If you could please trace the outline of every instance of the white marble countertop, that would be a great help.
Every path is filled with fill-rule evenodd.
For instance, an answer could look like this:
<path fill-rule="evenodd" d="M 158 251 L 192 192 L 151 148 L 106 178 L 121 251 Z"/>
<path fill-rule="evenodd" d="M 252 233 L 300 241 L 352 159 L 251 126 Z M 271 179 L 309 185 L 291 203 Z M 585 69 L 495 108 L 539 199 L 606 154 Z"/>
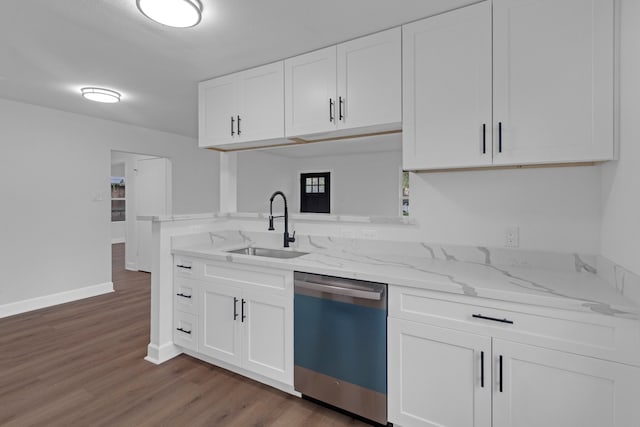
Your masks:
<path fill-rule="evenodd" d="M 415 225 L 413 218 L 397 216 L 398 217 L 370 216 L 348 215 L 336 215 L 309 213 L 293 213 L 288 217 L 292 221 L 316 222 L 327 223 L 381 224 L 404 225 Z M 216 212 L 214 213 L 188 214 L 155 216 L 153 215 L 139 215 L 135 218 L 140 221 L 169 222 L 173 222 L 200 219 L 245 219 L 268 220 L 269 213 L 239 212 L 234 212 L 230 213 L 222 212 Z"/>
<path fill-rule="evenodd" d="M 300 236 L 292 249 L 309 253 L 298 258 L 282 259 L 233 254 L 225 251 L 248 246 L 281 248 L 282 233 L 248 233 L 230 231 L 219 233 L 212 233 L 174 241 L 172 253 L 180 255 L 258 266 L 279 268 L 386 283 L 465 295 L 635 319 L 640 317 L 640 307 L 608 285 L 606 281 L 595 274 L 595 269 L 576 254 L 522 253 L 522 257 L 515 259 L 514 251 L 492 250 L 482 247 L 450 247 L 429 245 L 418 242 L 387 242 L 340 239 L 325 237 Z"/>

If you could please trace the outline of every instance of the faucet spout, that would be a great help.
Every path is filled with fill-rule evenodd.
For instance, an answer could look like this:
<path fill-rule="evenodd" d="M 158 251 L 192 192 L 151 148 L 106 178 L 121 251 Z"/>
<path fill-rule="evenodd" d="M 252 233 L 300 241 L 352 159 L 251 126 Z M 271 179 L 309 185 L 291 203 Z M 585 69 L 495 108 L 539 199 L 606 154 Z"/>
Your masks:
<path fill-rule="evenodd" d="M 289 236 L 288 227 L 288 210 L 287 201 L 286 197 L 282 191 L 275 191 L 270 198 L 270 205 L 269 226 L 268 230 L 271 231 L 275 230 L 273 220 L 274 222 L 274 218 L 278 218 L 283 217 L 284 219 L 284 247 L 289 247 L 289 242 L 295 242 L 295 230 L 293 236 Z M 277 195 L 280 195 L 284 202 L 284 216 L 273 216 L 273 202 Z"/>

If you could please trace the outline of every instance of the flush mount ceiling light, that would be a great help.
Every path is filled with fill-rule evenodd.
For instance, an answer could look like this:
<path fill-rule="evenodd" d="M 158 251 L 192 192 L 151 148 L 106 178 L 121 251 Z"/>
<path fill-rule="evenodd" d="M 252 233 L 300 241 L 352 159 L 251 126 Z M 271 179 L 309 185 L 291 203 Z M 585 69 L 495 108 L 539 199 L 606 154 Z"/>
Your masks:
<path fill-rule="evenodd" d="M 104 103 L 116 103 L 120 101 L 121 94 L 115 91 L 108 89 L 93 87 L 85 87 L 81 89 L 82 96 L 87 99 L 92 101 Z"/>
<path fill-rule="evenodd" d="M 202 5 L 199 0 L 137 0 L 137 7 L 142 13 L 150 19 L 164 25 L 172 27 L 183 28 L 193 27 L 201 21 Z"/>

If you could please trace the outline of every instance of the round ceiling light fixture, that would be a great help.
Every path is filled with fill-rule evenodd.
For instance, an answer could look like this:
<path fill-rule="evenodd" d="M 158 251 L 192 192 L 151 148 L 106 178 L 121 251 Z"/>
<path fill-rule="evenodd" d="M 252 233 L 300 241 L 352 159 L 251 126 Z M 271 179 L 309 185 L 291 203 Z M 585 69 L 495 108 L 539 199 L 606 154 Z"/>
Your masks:
<path fill-rule="evenodd" d="M 121 98 L 121 94 L 115 91 L 109 89 L 93 87 L 85 87 L 81 89 L 82 96 L 87 99 L 92 101 L 104 103 L 115 103 L 119 102 Z"/>
<path fill-rule="evenodd" d="M 150 19 L 161 24 L 172 27 L 181 28 L 187 28 L 195 26 L 200 22 L 202 13 L 202 3 L 198 0 L 136 0 L 137 6 L 141 13 Z"/>

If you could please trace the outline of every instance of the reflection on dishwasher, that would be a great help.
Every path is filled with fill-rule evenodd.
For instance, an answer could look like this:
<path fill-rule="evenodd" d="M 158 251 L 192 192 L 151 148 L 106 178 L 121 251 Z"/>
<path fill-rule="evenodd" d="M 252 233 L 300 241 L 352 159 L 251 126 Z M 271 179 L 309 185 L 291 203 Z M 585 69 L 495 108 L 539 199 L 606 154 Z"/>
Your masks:
<path fill-rule="evenodd" d="M 387 329 L 387 284 L 382 284 L 300 272 L 295 272 L 294 327 L 294 387 L 302 394 L 382 424 L 387 424 L 387 365 L 386 355 Z"/>

